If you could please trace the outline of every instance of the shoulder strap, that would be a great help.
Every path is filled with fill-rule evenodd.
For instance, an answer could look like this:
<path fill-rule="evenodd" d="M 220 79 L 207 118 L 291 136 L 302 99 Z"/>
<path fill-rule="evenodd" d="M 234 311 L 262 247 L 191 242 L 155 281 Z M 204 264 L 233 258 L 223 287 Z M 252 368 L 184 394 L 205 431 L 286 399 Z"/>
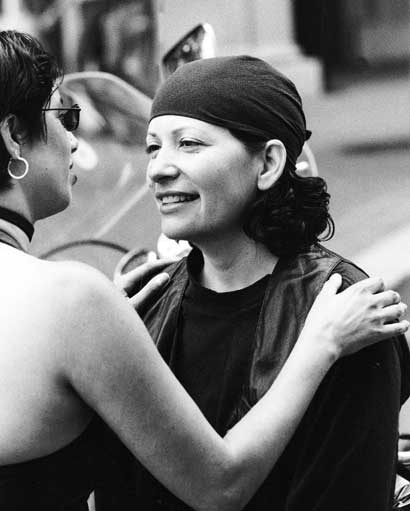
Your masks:
<path fill-rule="evenodd" d="M 17 249 L 22 250 L 22 248 L 16 239 L 7 233 L 0 231 L 0 243 L 3 243 L 11 246 Z"/>

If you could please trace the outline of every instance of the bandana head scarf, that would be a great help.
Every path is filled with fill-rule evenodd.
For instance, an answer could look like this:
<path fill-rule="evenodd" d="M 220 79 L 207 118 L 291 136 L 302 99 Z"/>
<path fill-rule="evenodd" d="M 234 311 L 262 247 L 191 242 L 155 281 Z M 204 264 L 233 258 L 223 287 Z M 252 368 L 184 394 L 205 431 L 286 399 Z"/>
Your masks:
<path fill-rule="evenodd" d="M 264 140 L 280 139 L 286 147 L 288 162 L 294 166 L 305 142 L 311 134 L 306 128 L 306 122 L 300 97 L 293 82 L 263 60 L 248 56 L 235 56 L 213 58 L 195 61 L 184 65 L 175 71 L 158 90 L 153 102 L 150 119 L 164 115 L 178 115 L 194 118 Z"/>

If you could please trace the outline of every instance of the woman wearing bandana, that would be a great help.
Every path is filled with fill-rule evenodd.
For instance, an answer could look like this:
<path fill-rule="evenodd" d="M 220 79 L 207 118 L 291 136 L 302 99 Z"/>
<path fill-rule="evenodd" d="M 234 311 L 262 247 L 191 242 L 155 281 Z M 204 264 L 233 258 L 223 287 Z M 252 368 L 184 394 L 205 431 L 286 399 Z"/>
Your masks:
<path fill-rule="evenodd" d="M 304 325 L 309 310 L 323 283 L 335 272 L 343 276 L 343 289 L 365 278 L 366 274 L 352 263 L 318 244 L 320 237 L 332 234 L 333 224 L 328 211 L 329 196 L 322 177 L 299 177 L 294 166 L 308 135 L 301 100 L 293 83 L 266 63 L 249 56 L 208 59 L 184 65 L 165 82 L 154 99 L 147 137 L 148 164 L 147 178 L 158 205 L 164 235 L 177 240 L 188 240 L 193 248 L 188 256 L 168 269 L 170 280 L 159 299 L 143 314 L 143 320 L 166 362 L 217 432 L 224 436 L 262 397 L 281 372 Z M 325 378 L 283 454 L 244 508 L 250 511 L 316 511 L 391 510 L 393 496 L 399 408 L 408 395 L 409 368 L 408 348 L 402 336 L 387 343 L 376 345 L 337 362 Z M 118 451 L 115 472 L 124 476 L 112 479 L 100 509 L 186 510 L 190 509 L 141 468 Z"/>
<path fill-rule="evenodd" d="M 6 511 L 85 511 L 102 462 L 101 418 L 111 427 L 135 456 L 167 487 L 190 506 L 199 509 L 230 509 L 242 507 L 268 472 L 285 446 L 319 384 L 337 358 L 408 328 L 408 323 L 385 324 L 389 319 L 402 317 L 404 310 L 396 292 L 383 292 L 380 280 L 374 279 L 356 288 L 356 292 L 336 295 L 338 276 L 326 284 L 312 311 L 296 348 L 264 400 L 223 438 L 215 432 L 161 359 L 146 330 L 130 305 L 108 280 L 95 270 L 77 263 L 41 261 L 28 254 L 29 242 L 36 221 L 59 212 L 69 205 L 74 181 L 72 154 L 77 149 L 77 140 L 71 132 L 78 126 L 80 107 L 64 103 L 59 92 L 61 77 L 55 60 L 30 36 L 12 31 L 1 31 L 0 36 L 0 422 L 0 509 Z M 292 394 L 292 403 L 284 396 Z"/>

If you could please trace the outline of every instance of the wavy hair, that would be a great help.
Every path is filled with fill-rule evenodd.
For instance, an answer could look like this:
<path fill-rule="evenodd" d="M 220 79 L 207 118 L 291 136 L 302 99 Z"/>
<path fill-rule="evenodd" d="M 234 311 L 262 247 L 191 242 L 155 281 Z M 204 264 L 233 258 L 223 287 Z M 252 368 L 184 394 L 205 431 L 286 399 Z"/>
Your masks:
<path fill-rule="evenodd" d="M 250 206 L 245 216 L 243 229 L 250 238 L 262 243 L 276 256 L 291 256 L 308 250 L 315 243 L 328 240 L 333 236 L 335 228 L 333 220 L 329 212 L 329 205 L 330 195 L 327 191 L 327 185 L 324 179 L 320 177 L 302 177 L 297 174 L 294 166 L 287 161 L 282 175 L 269 190 L 258 192 L 254 201 Z M 256 154 L 264 149 L 266 141 L 256 137 L 251 137 L 240 132 L 230 130 L 232 135 L 244 144 L 250 154 Z"/>
<path fill-rule="evenodd" d="M 6 31 L 0 31 L 0 123 L 8 114 L 15 114 L 26 137 L 31 141 L 46 137 L 46 128 L 42 108 L 47 105 L 54 90 L 56 82 L 63 75 L 54 57 L 44 50 L 39 41 L 27 34 L 11 30 Z M 0 189 L 10 185 L 10 178 L 5 170 L 10 156 L 1 138 L 0 141 Z"/>

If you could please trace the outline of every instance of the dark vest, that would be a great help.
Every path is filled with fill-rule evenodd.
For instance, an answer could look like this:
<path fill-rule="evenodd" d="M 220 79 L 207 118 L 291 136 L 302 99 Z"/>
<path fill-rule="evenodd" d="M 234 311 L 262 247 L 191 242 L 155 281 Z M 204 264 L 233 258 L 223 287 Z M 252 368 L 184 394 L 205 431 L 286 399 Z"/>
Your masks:
<path fill-rule="evenodd" d="M 391 508 L 394 473 L 398 414 L 400 403 L 408 396 L 409 352 L 403 337 L 395 341 L 383 343 L 338 362 L 339 367 L 329 372 L 293 438 L 266 481 L 256 493 L 249 505 L 251 510 L 294 509 L 347 509 L 342 498 L 351 494 L 357 503 L 356 509 L 367 509 L 367 503 L 371 502 L 371 510 L 384 511 Z M 289 355 L 303 327 L 306 316 L 325 281 L 335 272 L 342 274 L 344 288 L 366 277 L 365 273 L 353 264 L 318 244 L 308 252 L 289 258 L 280 259 L 269 279 L 258 320 L 249 372 L 237 403 L 233 404 L 234 412 L 225 426 L 228 430 L 263 396 L 277 376 Z M 113 511 L 117 509 L 129 509 L 179 511 L 189 509 L 151 479 L 145 470 L 137 465 L 130 455 L 123 457 L 112 471 L 120 477 L 111 476 L 100 500 L 105 504 L 97 507 L 98 511 Z M 181 306 L 188 280 L 186 258 L 166 269 L 170 276 L 170 280 L 159 297 L 142 316 L 143 320 L 166 362 L 173 367 Z M 355 420 L 360 416 L 367 417 L 367 429 L 374 423 L 374 410 L 380 411 L 379 395 L 385 409 L 380 417 L 374 435 Z M 335 469 L 335 456 L 341 471 L 346 477 L 336 479 L 333 487 L 324 482 Z M 362 461 L 361 478 L 357 483 L 354 474 Z M 379 433 L 383 436 L 383 445 L 372 446 Z M 363 456 L 361 449 L 363 445 L 372 449 Z M 349 382 L 345 392 L 344 377 Z M 344 420 L 338 422 L 339 410 Z"/>
<path fill-rule="evenodd" d="M 238 419 L 263 396 L 276 378 L 289 355 L 303 327 L 305 318 L 320 290 L 335 268 L 344 259 L 321 246 L 317 245 L 308 252 L 289 258 L 280 259 L 273 272 L 268 283 L 258 321 L 248 381 L 244 386 L 241 401 L 238 405 Z M 182 300 L 188 281 L 186 258 L 166 269 L 170 276 L 170 281 L 161 296 L 143 317 L 144 323 L 165 359 L 171 366 L 174 354 L 172 348 L 175 344 L 170 337 L 175 341 Z M 354 281 L 362 280 L 367 275 L 349 261 L 350 275 Z M 345 288 L 353 282 L 344 282 Z"/>

